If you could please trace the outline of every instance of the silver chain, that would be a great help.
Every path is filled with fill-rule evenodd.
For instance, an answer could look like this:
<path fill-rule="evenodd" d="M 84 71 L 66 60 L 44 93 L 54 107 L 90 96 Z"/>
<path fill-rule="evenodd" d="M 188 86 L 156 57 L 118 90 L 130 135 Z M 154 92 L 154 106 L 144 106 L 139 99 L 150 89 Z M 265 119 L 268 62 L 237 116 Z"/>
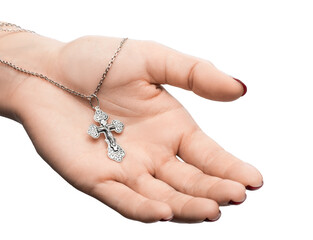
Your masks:
<path fill-rule="evenodd" d="M 123 38 L 114 54 L 111 58 L 93 94 L 87 95 L 84 94 L 71 89 L 53 80 L 42 74 L 35 72 L 29 71 L 18 66 L 10 62 L 0 59 L 0 63 L 4 64 L 16 70 L 26 74 L 41 78 L 49 82 L 57 87 L 74 95 L 89 100 L 90 104 L 94 108 L 91 102 L 93 98 L 96 98 L 98 102 L 97 95 L 106 77 L 108 72 L 113 64 L 113 63 L 121 49 L 123 45 L 128 38 Z M 9 32 L 24 32 L 35 33 L 35 32 L 28 30 L 22 28 L 14 24 L 4 22 L 0 22 L 0 31 Z"/>
<path fill-rule="evenodd" d="M 0 31 L 9 32 L 23 32 L 36 33 L 33 31 L 28 30 L 21 28 L 21 27 L 11 23 L 4 22 L 0 22 Z"/>

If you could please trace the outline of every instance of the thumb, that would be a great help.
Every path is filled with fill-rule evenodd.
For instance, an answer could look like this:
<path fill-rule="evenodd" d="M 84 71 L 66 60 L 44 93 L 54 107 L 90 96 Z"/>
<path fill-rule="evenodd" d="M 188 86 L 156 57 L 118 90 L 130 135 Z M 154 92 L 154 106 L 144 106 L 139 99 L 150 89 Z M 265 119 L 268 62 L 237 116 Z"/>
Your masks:
<path fill-rule="evenodd" d="M 147 52 L 147 70 L 151 78 L 151 83 L 156 84 L 168 84 L 192 91 L 198 95 L 208 99 L 222 101 L 231 101 L 236 99 L 245 94 L 248 88 L 241 81 L 230 76 L 220 71 L 208 61 L 181 53 L 157 43 L 151 42 L 147 42 L 146 48 Z"/>

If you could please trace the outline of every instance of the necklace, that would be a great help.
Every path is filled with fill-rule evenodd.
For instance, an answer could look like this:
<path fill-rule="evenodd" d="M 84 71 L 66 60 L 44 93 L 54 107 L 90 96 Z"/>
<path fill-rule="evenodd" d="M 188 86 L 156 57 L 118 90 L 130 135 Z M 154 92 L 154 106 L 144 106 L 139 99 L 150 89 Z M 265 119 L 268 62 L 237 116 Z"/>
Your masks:
<path fill-rule="evenodd" d="M 108 147 L 107 150 L 107 154 L 109 158 L 117 162 L 121 162 L 125 156 L 125 152 L 122 147 L 117 144 L 112 132 L 120 133 L 124 130 L 124 125 L 121 121 L 117 120 L 112 120 L 112 122 L 108 124 L 108 120 L 109 116 L 105 112 L 100 109 L 100 103 L 97 95 L 101 88 L 102 84 L 106 77 L 108 72 L 121 49 L 124 44 L 128 38 L 123 38 L 114 54 L 111 58 L 95 90 L 92 94 L 88 95 L 78 92 L 67 87 L 53 80 L 42 74 L 35 72 L 29 71 L 18 66 L 10 62 L 0 59 L 0 63 L 4 64 L 12 68 L 17 71 L 37 77 L 45 80 L 59 88 L 69 93 L 87 100 L 89 101 L 91 107 L 95 110 L 94 117 L 94 121 L 98 122 L 100 125 L 91 124 L 87 132 L 92 138 L 97 139 L 99 138 L 101 133 L 103 133 Z M 0 31 L 9 32 L 27 32 L 31 33 L 36 34 L 35 32 L 21 28 L 21 27 L 11 23 L 4 22 L 0 22 Z M 96 101 L 96 106 L 91 102 L 94 98 Z"/>

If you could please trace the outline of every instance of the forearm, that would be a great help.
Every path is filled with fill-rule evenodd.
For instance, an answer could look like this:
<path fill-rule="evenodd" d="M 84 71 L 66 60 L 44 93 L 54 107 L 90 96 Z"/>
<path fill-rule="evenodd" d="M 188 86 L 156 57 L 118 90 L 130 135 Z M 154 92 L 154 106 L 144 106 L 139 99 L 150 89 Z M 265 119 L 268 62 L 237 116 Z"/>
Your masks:
<path fill-rule="evenodd" d="M 34 71 L 43 72 L 54 66 L 55 53 L 58 52 L 54 50 L 63 43 L 35 34 L 22 32 L 18 33 L 14 33 L 0 32 L 0 59 L 11 62 L 17 66 Z M 19 121 L 17 114 L 17 104 L 23 105 L 23 102 L 16 102 L 16 96 L 23 86 L 23 82 L 26 81 L 29 75 L 17 71 L 4 64 L 0 63 L 0 115 Z"/>
<path fill-rule="evenodd" d="M 0 63 L 0 115 L 6 117 L 16 120 L 17 120 L 17 117 L 14 112 L 13 107 L 12 97 L 14 85 L 18 81 L 17 77 L 18 77 L 16 72 L 9 69 L 8 66 L 4 65 L 5 64 Z M 9 35 L 13 35 L 10 33 L 4 32 L 0 32 L 0 59 L 4 61 L 8 61 L 11 57 L 11 54 L 12 50 L 10 46 L 9 48 L 9 42 L 10 40 Z"/>

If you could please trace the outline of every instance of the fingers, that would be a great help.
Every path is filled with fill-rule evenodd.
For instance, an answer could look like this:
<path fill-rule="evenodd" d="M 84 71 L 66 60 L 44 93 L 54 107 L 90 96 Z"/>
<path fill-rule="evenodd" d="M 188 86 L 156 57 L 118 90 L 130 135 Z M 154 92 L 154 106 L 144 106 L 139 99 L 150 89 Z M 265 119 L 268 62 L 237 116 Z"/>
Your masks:
<path fill-rule="evenodd" d="M 193 197 L 189 195 L 184 194 L 177 191 L 162 181 L 156 179 L 149 174 L 144 174 L 139 177 L 128 183 L 134 190 L 148 198 L 153 199 L 164 202 L 170 206 L 174 215 L 173 221 L 182 222 L 200 222 L 207 219 L 212 221 L 218 219 L 220 215 L 219 206 L 215 201 L 209 199 L 197 197 Z"/>
<path fill-rule="evenodd" d="M 236 181 L 244 185 L 248 189 L 258 188 L 263 185 L 263 180 L 262 176 L 258 170 L 254 167 L 249 164 L 242 161 L 232 155 L 224 150 L 204 133 L 200 130 L 197 130 L 190 134 L 185 134 L 182 139 L 179 148 L 178 155 L 186 162 L 195 166 L 207 174 L 221 178 Z"/>
<path fill-rule="evenodd" d="M 208 61 L 187 55 L 166 47 L 159 44 L 148 42 L 146 47 L 147 63 L 147 70 L 152 78 L 152 83 L 159 84 L 168 84 L 192 91 L 197 94 L 205 98 L 214 100 L 225 101 L 229 101 L 234 100 L 245 94 L 246 90 L 246 86 L 241 82 L 220 71 L 216 68 Z"/>
<path fill-rule="evenodd" d="M 109 206 L 120 213 L 124 216 L 131 219 L 140 221 L 145 222 L 151 222 L 158 221 L 164 219 L 168 219 L 172 217 L 172 211 L 168 204 L 158 201 L 149 199 L 137 193 L 128 187 L 121 183 L 113 181 L 105 181 L 107 182 L 100 183 L 93 189 L 92 194 L 96 198 Z"/>
<path fill-rule="evenodd" d="M 179 161 L 175 156 L 169 161 L 163 163 L 156 171 L 156 177 L 161 180 L 167 183 L 174 188 L 179 191 L 193 196 L 202 197 L 212 199 L 216 201 L 221 205 L 227 205 L 232 202 L 240 203 L 244 201 L 246 197 L 245 192 L 245 187 L 241 184 L 237 182 L 207 175 L 197 168 L 189 164 Z"/>

